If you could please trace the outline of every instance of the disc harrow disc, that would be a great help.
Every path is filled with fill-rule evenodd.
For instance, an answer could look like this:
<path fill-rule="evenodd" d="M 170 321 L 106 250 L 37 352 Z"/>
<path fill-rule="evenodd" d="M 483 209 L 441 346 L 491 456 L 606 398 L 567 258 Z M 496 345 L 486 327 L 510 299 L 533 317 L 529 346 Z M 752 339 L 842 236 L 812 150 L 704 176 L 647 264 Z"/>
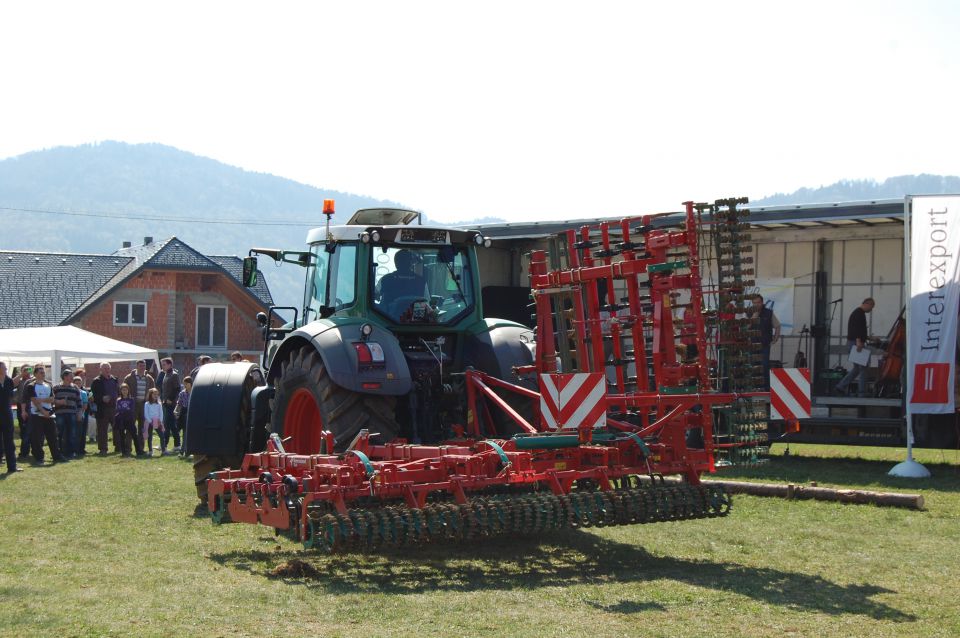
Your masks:
<path fill-rule="evenodd" d="M 638 487 L 626 487 L 605 491 L 584 489 L 561 495 L 544 492 L 531 492 L 512 495 L 500 494 L 470 498 L 467 503 L 435 502 L 416 510 L 400 505 L 353 509 L 345 515 L 314 510 L 308 511 L 307 538 L 303 541 L 304 547 L 329 552 L 386 547 L 404 547 L 439 541 L 473 541 L 496 536 L 539 534 L 550 530 L 628 525 L 723 516 L 730 512 L 731 498 L 723 488 L 713 485 L 659 484 Z M 634 485 L 633 481 L 624 481 L 620 485 Z"/>

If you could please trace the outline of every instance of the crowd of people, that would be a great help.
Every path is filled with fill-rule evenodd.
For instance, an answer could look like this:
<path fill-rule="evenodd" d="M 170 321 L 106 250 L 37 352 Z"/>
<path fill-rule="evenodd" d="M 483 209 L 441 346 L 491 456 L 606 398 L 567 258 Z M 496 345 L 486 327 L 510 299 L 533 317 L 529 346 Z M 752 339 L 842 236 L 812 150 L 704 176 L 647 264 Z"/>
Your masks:
<path fill-rule="evenodd" d="M 200 367 L 212 361 L 211 356 L 201 355 L 190 375 L 184 376 L 174 367 L 172 358 L 163 358 L 155 375 L 147 371 L 147 361 L 138 361 L 134 369 L 121 379 L 114 375 L 110 362 L 100 363 L 98 375 L 87 384 L 82 370 L 63 369 L 57 381 L 48 379 L 44 364 L 22 366 L 8 374 L 6 363 L 0 361 L 0 454 L 9 474 L 22 471 L 21 463 L 44 464 L 47 449 L 53 463 L 61 463 L 86 456 L 88 445 L 95 444 L 99 456 L 108 456 L 112 437 L 113 453 L 126 457 L 146 457 L 185 453 L 186 418 L 193 381 Z M 15 440 L 14 417 L 19 428 L 20 444 L 18 452 Z M 234 351 L 231 361 L 243 361 L 242 355 Z M 154 445 L 155 433 L 159 443 Z"/>

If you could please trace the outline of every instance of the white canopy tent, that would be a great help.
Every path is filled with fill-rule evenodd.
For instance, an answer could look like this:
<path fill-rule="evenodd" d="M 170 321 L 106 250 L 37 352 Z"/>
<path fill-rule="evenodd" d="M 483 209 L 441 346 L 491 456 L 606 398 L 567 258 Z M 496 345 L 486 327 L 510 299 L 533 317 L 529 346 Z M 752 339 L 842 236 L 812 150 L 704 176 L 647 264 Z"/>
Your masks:
<path fill-rule="evenodd" d="M 10 366 L 32 364 L 50 360 L 51 369 L 51 381 L 59 380 L 61 363 L 73 365 L 81 365 L 88 363 L 158 359 L 157 351 L 109 338 L 71 326 L 13 329 L 0 329 L 0 359 Z"/>

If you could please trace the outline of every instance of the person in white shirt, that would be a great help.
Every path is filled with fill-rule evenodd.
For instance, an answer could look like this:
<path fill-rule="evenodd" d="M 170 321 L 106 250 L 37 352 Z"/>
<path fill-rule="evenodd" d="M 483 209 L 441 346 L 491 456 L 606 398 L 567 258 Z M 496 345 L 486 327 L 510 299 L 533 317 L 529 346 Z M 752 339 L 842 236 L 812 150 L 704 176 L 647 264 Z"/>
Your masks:
<path fill-rule="evenodd" d="M 152 455 L 152 442 L 153 434 L 155 430 L 159 433 L 161 444 L 161 455 L 167 455 L 166 444 L 167 440 L 164 434 L 163 411 L 163 407 L 159 400 L 159 391 L 155 388 L 151 388 L 147 393 L 143 409 L 144 413 L 144 419 L 142 436 L 146 444 L 145 448 L 148 454 Z"/>
<path fill-rule="evenodd" d="M 34 463 L 39 464 L 43 462 L 44 458 L 43 441 L 47 439 L 52 458 L 55 463 L 68 461 L 60 451 L 54 414 L 54 400 L 52 386 L 46 379 L 43 364 L 38 364 L 34 373 L 34 380 L 26 386 L 26 398 L 30 408 L 30 425 L 32 454 L 34 458 Z"/>

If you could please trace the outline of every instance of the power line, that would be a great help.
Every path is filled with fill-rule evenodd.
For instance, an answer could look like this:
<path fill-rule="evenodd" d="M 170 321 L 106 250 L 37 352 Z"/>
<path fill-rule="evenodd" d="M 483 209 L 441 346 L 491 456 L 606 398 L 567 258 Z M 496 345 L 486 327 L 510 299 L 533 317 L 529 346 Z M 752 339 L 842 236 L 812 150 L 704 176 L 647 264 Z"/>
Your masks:
<path fill-rule="evenodd" d="M 249 219 L 227 220 L 229 219 L 213 220 L 196 217 L 176 217 L 129 212 L 125 213 L 111 213 L 91 211 L 60 211 L 7 207 L 0 206 L 0 211 L 84 217 L 102 218 L 119 220 L 136 221 L 183 222 L 194 224 L 270 226 L 305 227 L 314 227 L 322 225 L 322 221 L 267 220 Z"/>

